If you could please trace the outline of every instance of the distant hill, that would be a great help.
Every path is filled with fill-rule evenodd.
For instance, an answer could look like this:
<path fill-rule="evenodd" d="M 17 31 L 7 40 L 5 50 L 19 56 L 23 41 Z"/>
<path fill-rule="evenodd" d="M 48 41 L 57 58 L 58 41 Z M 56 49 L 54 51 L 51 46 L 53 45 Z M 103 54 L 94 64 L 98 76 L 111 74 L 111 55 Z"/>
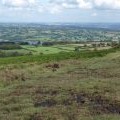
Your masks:
<path fill-rule="evenodd" d="M 106 41 L 119 40 L 120 38 L 120 23 L 80 23 L 42 23 L 38 24 L 34 23 L 0 23 L 0 38 L 1 40 L 20 41 L 26 41 L 30 40 L 35 41 L 92 41 L 90 40 Z"/>

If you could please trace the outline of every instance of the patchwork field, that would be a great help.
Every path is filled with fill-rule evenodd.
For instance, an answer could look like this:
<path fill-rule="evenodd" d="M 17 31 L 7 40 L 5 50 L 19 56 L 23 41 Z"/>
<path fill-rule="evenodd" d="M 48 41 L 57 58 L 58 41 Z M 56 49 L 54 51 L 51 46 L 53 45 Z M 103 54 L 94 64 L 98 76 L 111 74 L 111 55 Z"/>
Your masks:
<path fill-rule="evenodd" d="M 39 46 L 35 47 L 37 46 L 26 45 L 22 46 L 23 49 L 19 51 L 17 51 L 21 53 L 21 51 L 28 53 L 30 52 L 35 55 L 38 54 L 36 55 L 43 54 L 51 54 L 63 52 L 70 52 L 75 51 L 75 48 L 78 47 L 79 47 L 79 51 L 88 50 L 93 50 L 96 48 L 90 47 L 84 47 L 84 45 L 80 44 L 68 44 L 64 45 L 60 45 L 46 46 L 48 47 L 43 46 Z M 112 48 L 110 47 L 98 47 L 97 50 L 108 49 Z"/>
<path fill-rule="evenodd" d="M 1 50 L 0 48 L 0 54 L 3 53 L 1 54 L 6 54 L 7 57 L 8 56 L 17 56 L 15 55 L 19 56 L 32 55 L 50 54 L 53 54 L 63 52 L 70 52 L 75 51 L 75 47 L 80 46 L 78 45 L 74 45 L 70 44 L 72 45 L 60 45 L 46 46 L 47 47 L 43 46 L 39 46 L 27 45 L 23 45 L 22 44 L 21 49 L 14 49 L 10 50 L 12 49 L 8 50 L 9 49 L 5 50 Z M 2 57 L 5 56 L 5 55 L 2 55 Z M 82 50 L 82 49 L 83 48 L 79 49 Z"/>
<path fill-rule="evenodd" d="M 0 59 L 0 120 L 119 120 L 120 118 L 120 51 L 116 51 L 100 55 L 100 53 L 95 54 L 92 56 L 89 55 L 94 53 L 89 53 L 86 57 L 82 55 L 77 59 L 73 54 L 70 55 L 68 54 L 69 57 L 65 59 L 61 59 L 63 54 L 59 54 L 61 58 L 59 57 L 60 61 L 52 58 L 58 57 L 57 55 L 50 57 L 48 57 L 50 62 L 43 60 L 45 62 L 40 62 L 41 58 L 28 58 L 29 60 L 22 61 L 23 58 L 14 58 L 16 59 L 10 58 Z M 20 65 L 18 63 L 21 61 Z"/>
<path fill-rule="evenodd" d="M 45 47 L 46 46 L 39 46 L 37 47 L 28 45 L 24 46 L 22 46 L 24 49 L 30 51 L 34 54 L 52 54 L 62 52 L 70 52 L 75 50 L 75 46 L 76 47 L 80 45 L 71 45 L 73 44 L 69 45 L 65 44 L 67 45 L 57 45 Z"/>

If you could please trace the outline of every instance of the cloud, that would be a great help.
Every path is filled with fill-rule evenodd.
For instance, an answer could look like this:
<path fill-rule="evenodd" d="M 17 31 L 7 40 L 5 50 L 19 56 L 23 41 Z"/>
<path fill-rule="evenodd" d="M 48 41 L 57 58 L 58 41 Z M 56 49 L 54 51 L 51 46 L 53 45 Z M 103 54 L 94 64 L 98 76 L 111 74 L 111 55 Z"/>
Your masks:
<path fill-rule="evenodd" d="M 36 2 L 36 0 L 2 0 L 2 4 L 5 6 L 10 7 L 23 8 L 29 7 L 34 5 Z"/>
<path fill-rule="evenodd" d="M 115 10 L 120 9 L 120 0 L 94 0 L 93 3 L 93 7 L 97 9 L 104 9 L 108 10 L 109 9 L 110 10 L 117 9 Z"/>
<path fill-rule="evenodd" d="M 97 15 L 97 13 L 92 13 L 91 16 L 96 17 Z"/>
<path fill-rule="evenodd" d="M 70 8 L 71 8 L 71 7 L 69 7 L 68 6 L 73 6 L 72 7 L 73 8 L 77 7 L 75 8 L 86 9 L 112 9 L 110 10 L 116 9 L 120 9 L 120 0 L 50 0 L 50 3 L 54 3 L 59 5 L 65 8 L 66 8 L 66 5 L 67 7 L 67 8 Z"/>
<path fill-rule="evenodd" d="M 77 1 L 79 8 L 86 9 L 91 9 L 93 6 L 91 1 L 79 0 L 77 0 Z"/>
<path fill-rule="evenodd" d="M 59 13 L 63 10 L 62 9 L 60 6 L 53 6 L 55 7 L 51 8 L 50 13 L 54 14 Z"/>
<path fill-rule="evenodd" d="M 41 0 L 0 0 L 1 5 L 0 4 L 0 8 L 1 6 L 9 8 L 16 9 L 14 10 L 18 9 L 21 10 L 19 9 L 24 9 L 33 11 L 33 10 L 35 11 L 42 12 L 46 11 L 52 13 L 52 14 L 56 13 L 60 13 L 60 12 L 65 10 L 66 9 L 86 9 L 103 10 L 120 10 L 120 0 L 43 0 L 45 1 Z"/>

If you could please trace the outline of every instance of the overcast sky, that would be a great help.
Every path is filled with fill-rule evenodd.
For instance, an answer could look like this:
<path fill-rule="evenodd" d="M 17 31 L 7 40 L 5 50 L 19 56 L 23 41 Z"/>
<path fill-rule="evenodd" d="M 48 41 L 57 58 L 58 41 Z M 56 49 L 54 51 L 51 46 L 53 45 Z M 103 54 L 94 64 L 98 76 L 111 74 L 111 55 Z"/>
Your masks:
<path fill-rule="evenodd" d="M 0 0 L 0 22 L 120 22 L 120 0 Z"/>

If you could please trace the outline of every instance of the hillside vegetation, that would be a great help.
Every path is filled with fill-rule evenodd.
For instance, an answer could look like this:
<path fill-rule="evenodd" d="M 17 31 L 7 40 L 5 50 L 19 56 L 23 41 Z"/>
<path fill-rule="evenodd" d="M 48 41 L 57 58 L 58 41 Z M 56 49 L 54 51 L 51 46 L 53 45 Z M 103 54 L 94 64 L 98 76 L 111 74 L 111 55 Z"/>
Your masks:
<path fill-rule="evenodd" d="M 89 51 L 91 50 L 86 51 L 85 49 L 85 51 L 71 52 L 62 52 L 54 54 L 49 54 L 45 55 L 47 54 L 36 55 L 32 55 L 28 56 L 30 55 L 16 57 L 0 58 L 0 65 L 5 64 L 15 64 L 15 63 L 19 64 L 23 63 L 27 63 L 30 62 L 28 63 L 34 62 L 43 63 L 51 61 L 57 61 L 69 59 L 74 59 L 87 58 L 98 57 L 102 57 L 110 53 L 113 53 L 120 50 L 120 48 L 110 48 L 112 49 L 99 50 Z"/>
<path fill-rule="evenodd" d="M 120 53 L 119 49 L 109 49 L 111 50 L 93 51 L 74 52 L 54 54 L 33 56 L 28 56 L 5 58 L 0 58 L 0 116 L 0 120 L 119 120 L 120 118 Z"/>

